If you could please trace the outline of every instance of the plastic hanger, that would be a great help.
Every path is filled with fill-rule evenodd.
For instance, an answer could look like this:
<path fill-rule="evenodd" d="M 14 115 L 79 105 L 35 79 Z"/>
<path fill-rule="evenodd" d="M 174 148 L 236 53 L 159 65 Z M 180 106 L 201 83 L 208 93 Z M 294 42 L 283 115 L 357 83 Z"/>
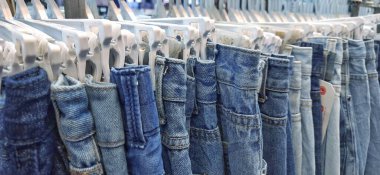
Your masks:
<path fill-rule="evenodd" d="M 199 37 L 200 42 L 197 42 L 195 47 L 196 53 L 197 53 L 201 54 L 196 56 L 198 56 L 202 59 L 206 59 L 206 52 L 205 48 L 208 41 L 206 40 L 210 39 L 213 40 L 214 36 L 215 27 L 215 23 L 214 21 L 204 17 L 195 17 L 193 18 L 168 18 L 156 19 L 152 19 L 140 20 L 143 21 L 160 22 L 164 23 L 168 23 L 184 25 L 189 25 L 198 29 L 200 38 Z"/>
<path fill-rule="evenodd" d="M 128 5 L 125 1 L 119 1 L 121 14 L 124 20 L 127 20 L 136 21 L 137 19 L 133 11 Z M 110 2 L 115 3 L 112 1 L 109 1 L 109 3 L 110 5 Z"/>
<path fill-rule="evenodd" d="M 167 37 L 176 38 L 181 38 L 181 39 L 185 45 L 185 49 L 183 51 L 183 59 L 186 60 L 189 58 L 190 54 L 190 49 L 194 47 L 194 44 L 199 37 L 199 31 L 194 27 L 182 25 L 171 24 L 167 23 L 149 22 L 143 22 L 141 23 L 157 26 L 165 30 L 166 35 Z M 165 56 L 169 57 L 169 49 L 171 48 L 166 48 L 166 51 L 164 51 Z"/>
<path fill-rule="evenodd" d="M 252 25 L 237 25 L 226 23 L 216 23 L 215 25 L 217 29 L 222 29 L 239 33 L 248 36 L 250 39 L 251 37 L 252 45 L 252 49 L 257 49 L 261 47 L 258 43 L 261 43 L 261 41 L 259 41 L 263 39 L 263 31 L 260 27 Z M 218 34 L 217 32 L 216 34 Z"/>
<path fill-rule="evenodd" d="M 54 0 L 45 0 L 45 1 L 47 5 L 47 14 L 49 19 L 64 19 L 64 18 L 60 10 Z"/>
<path fill-rule="evenodd" d="M 219 43 L 223 44 L 228 45 L 245 48 L 249 49 L 252 48 L 252 43 L 251 39 L 247 36 L 246 35 L 235 32 L 233 32 L 221 29 L 216 29 L 216 36 L 215 43 Z"/>

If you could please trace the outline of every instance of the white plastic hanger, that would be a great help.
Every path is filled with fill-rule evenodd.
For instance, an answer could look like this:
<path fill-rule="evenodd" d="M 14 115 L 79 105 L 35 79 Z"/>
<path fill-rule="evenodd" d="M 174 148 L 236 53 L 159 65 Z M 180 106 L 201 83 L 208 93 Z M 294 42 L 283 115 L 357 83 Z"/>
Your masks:
<path fill-rule="evenodd" d="M 198 29 L 200 38 L 198 40 L 195 47 L 196 52 L 200 54 L 201 55 L 196 55 L 203 59 L 206 59 L 206 49 L 207 40 L 209 39 L 213 40 L 214 37 L 215 25 L 214 21 L 204 17 L 196 17 L 194 18 L 169 18 L 155 19 L 151 19 L 141 20 L 143 21 L 160 22 L 164 23 L 168 23 L 184 25 L 189 25 Z"/>
<path fill-rule="evenodd" d="M 252 49 L 259 48 L 261 47 L 259 46 L 255 46 L 259 43 L 261 43 L 261 41 L 259 41 L 263 39 L 263 31 L 260 27 L 252 25 L 240 25 L 228 23 L 216 23 L 215 25 L 217 29 L 221 29 L 231 31 L 242 34 L 247 36 L 251 39 Z M 215 34 L 218 35 L 218 33 Z"/>
<path fill-rule="evenodd" d="M 169 37 L 173 38 L 180 37 L 184 44 L 185 44 L 185 48 L 183 51 L 183 59 L 186 60 L 189 58 L 190 54 L 190 49 L 193 48 L 196 41 L 199 37 L 199 31 L 194 27 L 182 25 L 172 24 L 167 23 L 149 22 L 144 22 L 144 21 L 140 23 L 142 23 L 157 26 L 165 30 L 166 36 Z M 171 48 L 166 48 L 164 52 L 165 56 L 169 57 L 169 49 Z"/>

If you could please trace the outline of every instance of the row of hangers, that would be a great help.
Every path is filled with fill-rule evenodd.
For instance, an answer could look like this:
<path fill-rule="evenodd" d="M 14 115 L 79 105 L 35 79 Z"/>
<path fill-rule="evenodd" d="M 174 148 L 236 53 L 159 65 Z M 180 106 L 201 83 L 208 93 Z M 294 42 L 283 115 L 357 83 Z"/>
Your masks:
<path fill-rule="evenodd" d="M 121 68 L 127 62 L 126 58 L 130 58 L 133 64 L 144 64 L 146 57 L 152 70 L 151 75 L 154 81 L 154 69 L 155 59 L 158 54 L 168 57 L 170 49 L 168 43 L 173 39 L 183 43 L 182 58 L 186 59 L 193 53 L 202 59 L 206 59 L 206 44 L 210 40 L 220 43 L 252 49 L 259 49 L 265 52 L 279 52 L 286 43 L 291 44 L 317 34 L 335 37 L 344 37 L 357 39 L 374 37 L 374 25 L 380 22 L 380 15 L 372 15 L 363 17 L 327 19 L 313 15 L 309 17 L 288 16 L 292 13 L 270 13 L 249 10 L 257 7 L 256 1 L 243 0 L 239 1 L 228 0 L 226 5 L 223 1 L 219 1 L 219 10 L 215 6 L 213 1 L 201 1 L 201 5 L 190 5 L 179 0 L 174 5 L 174 0 L 170 1 L 170 10 L 167 14 L 162 1 L 157 1 L 156 16 L 163 18 L 145 19 L 138 19 L 125 1 L 120 1 L 120 8 L 117 8 L 113 1 L 109 1 L 108 19 L 97 19 L 97 10 L 91 2 L 86 0 L 85 12 L 88 19 L 65 19 L 54 0 L 46 0 L 47 8 L 46 10 L 39 0 L 32 0 L 33 8 L 33 13 L 29 12 L 24 0 L 16 0 L 16 13 L 13 17 L 6 1 L 0 1 L 0 77 L 12 75 L 34 66 L 39 66 L 45 69 L 48 74 L 50 80 L 54 81 L 62 72 L 84 82 L 87 65 L 92 64 L 91 73 L 97 81 L 110 82 L 110 67 Z M 110 56 L 111 50 L 115 58 L 110 66 Z M 246 9 L 242 9 L 237 3 L 247 4 Z M 272 19 L 267 21 L 268 15 Z M 229 8 L 220 8 L 229 5 Z"/>

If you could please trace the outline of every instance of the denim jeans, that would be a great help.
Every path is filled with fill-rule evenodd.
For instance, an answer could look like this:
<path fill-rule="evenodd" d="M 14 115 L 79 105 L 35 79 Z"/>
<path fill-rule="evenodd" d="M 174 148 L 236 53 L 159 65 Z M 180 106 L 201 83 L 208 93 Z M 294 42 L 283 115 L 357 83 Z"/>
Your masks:
<path fill-rule="evenodd" d="M 162 150 L 160 134 L 159 121 L 155 98 L 152 86 L 152 82 L 150 74 L 150 68 L 147 66 L 127 65 L 127 67 L 121 68 L 111 68 L 111 82 L 117 85 L 123 120 L 124 121 L 125 145 L 127 160 L 129 174 L 135 175 L 140 174 L 146 174 L 159 175 L 164 174 L 162 156 Z"/>
<path fill-rule="evenodd" d="M 302 174 L 315 174 L 315 149 L 314 128 L 312 112 L 312 102 L 310 94 L 311 90 L 311 83 L 312 61 L 312 56 L 313 52 L 311 47 L 304 47 L 292 46 L 292 54 L 296 61 L 301 61 L 302 66 L 301 95 L 300 107 L 301 119 L 302 146 Z M 296 171 L 297 175 L 301 175 L 297 173 L 299 171 Z M 296 161 L 297 163 L 297 156 Z"/>
<path fill-rule="evenodd" d="M 292 67 L 292 74 L 290 82 L 290 87 L 289 98 L 292 127 L 292 143 L 294 148 L 293 151 L 294 158 L 295 164 L 295 174 L 297 175 L 301 175 L 302 173 L 302 130 L 300 106 L 301 102 L 302 76 L 302 65 L 301 61 L 294 61 Z"/>
<path fill-rule="evenodd" d="M 6 151 L 5 148 L 6 148 L 5 143 L 4 123 L 4 119 L 3 110 L 5 102 L 5 94 L 1 93 L 0 93 L 0 174 L 10 174 L 10 172 L 7 165 L 6 167 L 6 163 L 7 164 L 9 160 L 9 156 Z"/>
<path fill-rule="evenodd" d="M 186 112 L 185 114 L 186 106 L 187 82 L 187 73 L 185 69 L 185 62 L 181 60 L 161 57 L 156 57 L 156 91 L 157 105 L 160 118 L 161 132 L 163 148 L 163 151 L 162 155 L 164 163 L 165 173 L 173 175 L 186 174 L 192 174 L 191 167 L 191 163 L 189 153 L 189 134 L 186 125 Z"/>
<path fill-rule="evenodd" d="M 319 81 L 321 78 L 323 72 L 324 50 L 323 45 L 314 43 L 306 42 L 302 42 L 300 47 L 312 47 L 313 49 L 312 63 L 311 84 L 312 111 L 314 128 L 315 148 L 315 165 L 316 175 L 322 175 L 322 156 L 321 152 L 322 144 L 322 111 L 320 89 L 320 85 Z"/>
<path fill-rule="evenodd" d="M 366 48 L 366 69 L 367 69 L 370 92 L 370 102 L 371 106 L 370 121 L 370 140 L 368 149 L 366 165 L 364 174 L 369 175 L 374 175 L 379 173 L 380 161 L 380 152 L 379 148 L 380 144 L 380 133 L 378 130 L 380 127 L 380 109 L 379 111 L 380 103 L 380 88 L 378 78 L 377 65 L 376 63 L 377 57 L 375 53 L 374 43 L 373 39 L 365 42 Z"/>
<path fill-rule="evenodd" d="M 349 48 L 350 66 L 350 89 L 352 97 L 353 103 L 353 113 L 354 121 L 357 126 L 357 129 L 355 133 L 357 137 L 357 147 L 359 163 L 359 175 L 363 175 L 364 173 L 368 148 L 370 137 L 370 115 L 371 111 L 370 98 L 370 91 L 368 81 L 368 76 L 366 68 L 366 47 L 364 42 L 360 40 L 349 40 L 348 43 Z"/>
<path fill-rule="evenodd" d="M 222 133 L 222 139 L 224 151 L 224 155 L 226 174 L 238 175 L 242 174 L 261 175 L 263 166 L 262 153 L 262 135 L 261 130 L 262 126 L 260 112 L 257 99 L 257 93 L 260 86 L 260 80 L 262 69 L 266 62 L 260 59 L 260 52 L 231 46 L 216 44 L 218 45 L 208 44 L 208 59 L 215 59 L 216 67 L 217 89 L 217 111 Z M 217 49 L 209 49 L 215 46 Z"/>
<path fill-rule="evenodd" d="M 185 111 L 186 115 L 186 127 L 189 134 L 190 132 L 190 140 L 191 142 L 190 123 L 193 112 L 195 108 L 196 98 L 196 83 L 194 69 L 193 69 L 195 65 L 197 60 L 195 57 L 192 57 L 188 59 L 186 64 L 187 78 L 186 87 L 187 85 L 186 100 L 186 107 Z M 193 148 L 190 148 L 190 152 L 191 150 Z"/>
<path fill-rule="evenodd" d="M 70 174 L 81 174 L 85 173 L 94 174 L 103 174 L 103 168 L 100 162 L 100 155 L 94 138 L 95 130 L 93 117 L 88 107 L 89 106 L 87 94 L 86 93 L 84 84 L 73 78 L 68 76 L 60 75 L 57 81 L 52 84 L 51 88 L 52 92 L 51 96 L 56 113 L 56 117 L 61 138 L 66 146 L 69 157 L 70 169 Z"/>
<path fill-rule="evenodd" d="M 291 71 L 291 64 L 289 59 L 276 57 L 269 57 L 267 65 L 265 68 L 263 76 L 263 85 L 261 88 L 259 95 L 259 103 L 262 116 L 263 128 L 262 130 L 263 134 L 263 157 L 268 165 L 268 175 L 276 175 L 287 174 L 287 135 L 292 133 L 287 133 L 289 102 L 289 94 L 288 96 Z"/>
<path fill-rule="evenodd" d="M 333 85 L 335 92 L 335 96 L 331 113 L 330 113 L 328 125 L 326 131 L 326 135 L 322 143 L 322 173 L 327 175 L 332 174 L 340 174 L 340 133 L 339 129 L 340 107 L 341 78 L 341 71 L 343 55 L 343 42 L 340 38 L 320 37 L 316 37 L 314 38 L 310 38 L 309 41 L 320 44 L 324 44 L 324 48 L 328 50 L 327 60 L 325 62 L 326 66 L 324 80 L 331 83 Z M 328 48 L 332 46 L 334 48 Z M 329 66 L 332 65 L 333 67 Z"/>
<path fill-rule="evenodd" d="M 118 175 L 117 174 L 123 175 L 128 173 L 125 149 L 124 150 L 125 138 L 123 124 L 120 105 L 116 85 L 111 83 L 107 83 L 95 82 L 92 76 L 88 75 L 87 74 L 85 87 L 89 101 L 91 111 L 93 115 L 95 126 L 96 131 L 95 136 L 96 142 L 100 150 L 102 161 L 106 174 Z"/>
<path fill-rule="evenodd" d="M 215 62 L 212 60 L 203 60 L 197 59 L 193 68 L 195 76 L 196 88 L 196 106 L 191 119 L 190 128 L 190 155 L 193 174 L 202 174 L 215 175 L 224 174 L 224 169 L 223 148 L 221 139 L 221 135 L 219 130 L 216 109 L 217 94 L 216 90 L 217 80 L 216 82 Z"/>
<path fill-rule="evenodd" d="M 350 90 L 350 59 L 348 48 L 348 41 L 343 39 L 343 57 L 341 77 L 342 78 L 341 85 L 342 89 L 341 90 L 341 100 L 340 123 L 340 142 L 341 162 L 341 166 L 340 175 L 359 175 L 358 161 L 357 148 L 356 141 L 357 143 L 357 138 L 355 134 L 357 128 L 356 127 L 354 118 L 353 113 L 352 98 Z"/>

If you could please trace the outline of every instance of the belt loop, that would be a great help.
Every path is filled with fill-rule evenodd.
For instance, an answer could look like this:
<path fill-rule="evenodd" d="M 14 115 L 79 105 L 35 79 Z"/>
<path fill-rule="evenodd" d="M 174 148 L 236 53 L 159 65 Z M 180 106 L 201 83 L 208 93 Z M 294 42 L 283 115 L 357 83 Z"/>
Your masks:
<path fill-rule="evenodd" d="M 157 57 L 156 60 L 156 69 L 155 67 L 156 75 L 156 92 L 155 90 L 156 98 L 156 102 L 157 108 L 159 115 L 160 118 L 159 119 L 160 125 L 162 125 L 166 124 L 166 120 L 165 115 L 163 102 L 162 93 L 162 82 L 165 70 L 167 69 L 165 63 L 165 58 L 159 57 Z"/>

